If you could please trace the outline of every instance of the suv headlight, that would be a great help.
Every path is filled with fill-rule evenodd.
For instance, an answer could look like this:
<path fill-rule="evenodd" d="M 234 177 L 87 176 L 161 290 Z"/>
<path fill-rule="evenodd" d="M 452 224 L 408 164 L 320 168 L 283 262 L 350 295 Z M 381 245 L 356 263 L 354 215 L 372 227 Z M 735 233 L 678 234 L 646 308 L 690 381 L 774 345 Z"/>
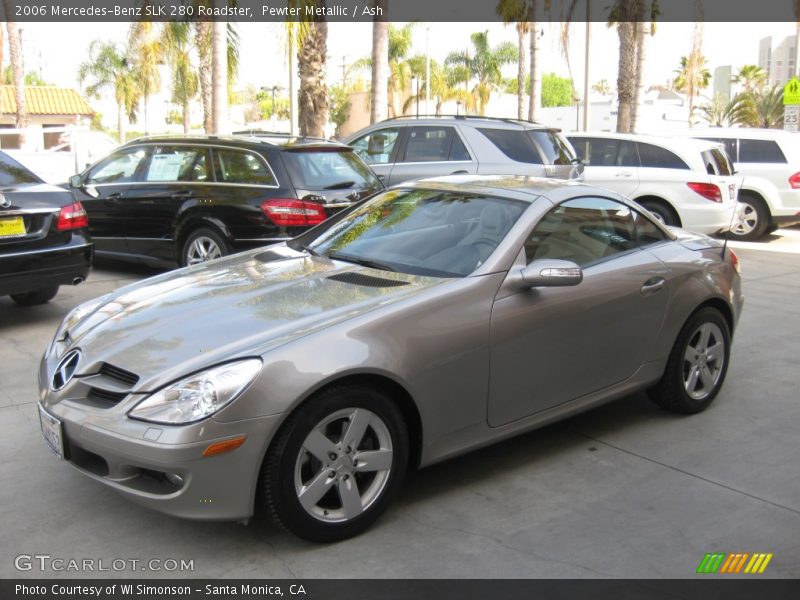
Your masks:
<path fill-rule="evenodd" d="M 231 402 L 255 379 L 262 367 L 262 360 L 253 358 L 222 365 L 200 372 L 167 386 L 147 397 L 133 408 L 128 414 L 130 418 L 156 423 L 173 425 L 193 423 L 213 415 Z"/>

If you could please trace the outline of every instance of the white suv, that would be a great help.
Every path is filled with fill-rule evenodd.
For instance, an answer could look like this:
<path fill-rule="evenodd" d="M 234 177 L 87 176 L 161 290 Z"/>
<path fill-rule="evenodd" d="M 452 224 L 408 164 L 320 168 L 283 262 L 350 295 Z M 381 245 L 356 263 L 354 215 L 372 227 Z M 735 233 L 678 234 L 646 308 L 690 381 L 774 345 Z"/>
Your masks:
<path fill-rule="evenodd" d="M 648 210 L 663 223 L 707 234 L 717 234 L 727 231 L 737 217 L 737 195 L 741 178 L 733 175 L 733 168 L 721 144 L 707 141 L 616 133 L 571 133 L 566 135 L 585 166 L 584 177 L 586 182 L 607 188 L 627 196 Z"/>
<path fill-rule="evenodd" d="M 744 176 L 739 198 L 743 209 L 731 231 L 732 237 L 742 240 L 754 240 L 780 227 L 800 223 L 800 134 L 771 129 L 729 128 L 691 129 L 677 134 L 724 143 L 738 174 Z"/>

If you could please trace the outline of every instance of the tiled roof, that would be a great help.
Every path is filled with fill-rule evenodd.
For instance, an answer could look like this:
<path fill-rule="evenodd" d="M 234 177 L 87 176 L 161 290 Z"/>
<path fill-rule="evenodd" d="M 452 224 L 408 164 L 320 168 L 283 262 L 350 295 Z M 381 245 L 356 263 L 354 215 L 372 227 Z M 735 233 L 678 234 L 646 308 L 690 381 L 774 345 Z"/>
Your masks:
<path fill-rule="evenodd" d="M 29 115 L 85 115 L 90 116 L 95 113 L 92 109 L 76 90 L 69 88 L 61 88 L 49 86 L 25 86 L 26 109 Z M 0 113 L 9 114 L 16 114 L 15 88 L 11 85 L 1 85 L 0 90 Z"/>

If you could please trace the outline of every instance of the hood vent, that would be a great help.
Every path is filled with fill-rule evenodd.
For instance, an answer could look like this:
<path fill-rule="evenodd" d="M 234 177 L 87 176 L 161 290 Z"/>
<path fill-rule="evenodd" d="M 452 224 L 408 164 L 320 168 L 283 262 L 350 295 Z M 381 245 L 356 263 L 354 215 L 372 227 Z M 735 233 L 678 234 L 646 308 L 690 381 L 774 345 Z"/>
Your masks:
<path fill-rule="evenodd" d="M 98 408 L 110 408 L 115 406 L 125 398 L 128 394 L 124 392 L 114 392 L 98 388 L 90 388 L 90 390 L 86 397 L 87 403 Z"/>
<path fill-rule="evenodd" d="M 139 381 L 139 377 L 135 374 L 115 366 L 107 363 L 103 363 L 99 370 L 99 374 L 103 375 L 109 378 L 126 385 L 126 386 L 131 387 L 135 385 Z"/>
<path fill-rule="evenodd" d="M 382 288 L 391 287 L 398 287 L 408 285 L 410 282 L 399 280 L 387 279 L 354 272 L 346 272 L 332 275 L 327 278 L 327 279 L 347 284 L 368 287 Z"/>

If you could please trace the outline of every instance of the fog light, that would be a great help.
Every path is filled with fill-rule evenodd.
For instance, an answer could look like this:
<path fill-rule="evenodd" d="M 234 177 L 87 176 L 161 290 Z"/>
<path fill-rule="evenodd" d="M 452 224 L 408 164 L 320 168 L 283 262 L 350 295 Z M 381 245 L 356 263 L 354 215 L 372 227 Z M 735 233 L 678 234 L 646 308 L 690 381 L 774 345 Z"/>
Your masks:
<path fill-rule="evenodd" d="M 184 478 L 180 475 L 176 473 L 165 473 L 165 477 L 169 482 L 177 487 L 182 487 L 184 482 Z"/>

